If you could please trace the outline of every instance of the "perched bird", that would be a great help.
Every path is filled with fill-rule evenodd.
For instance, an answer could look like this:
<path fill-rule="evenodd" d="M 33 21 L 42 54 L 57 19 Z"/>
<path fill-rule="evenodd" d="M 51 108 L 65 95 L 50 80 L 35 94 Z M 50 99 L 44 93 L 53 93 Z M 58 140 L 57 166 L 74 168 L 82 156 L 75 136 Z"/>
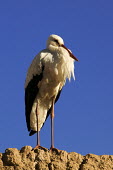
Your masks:
<path fill-rule="evenodd" d="M 62 88 L 65 84 L 67 77 L 70 81 L 71 75 L 75 80 L 74 71 L 74 60 L 78 61 L 78 60 L 72 53 L 69 49 L 64 46 L 64 42 L 62 38 L 60 36 L 56 35 L 52 34 L 54 35 L 50 35 L 47 41 L 46 49 L 45 49 L 38 53 L 32 62 L 28 70 L 26 79 L 25 84 L 25 108 L 26 120 L 27 126 L 29 133 L 30 136 L 36 133 L 37 131 L 37 146 L 34 148 L 38 148 L 42 147 L 40 145 L 39 132 L 49 115 L 51 116 L 51 149 L 55 148 L 54 147 L 54 105 L 57 101 L 59 98 Z"/>

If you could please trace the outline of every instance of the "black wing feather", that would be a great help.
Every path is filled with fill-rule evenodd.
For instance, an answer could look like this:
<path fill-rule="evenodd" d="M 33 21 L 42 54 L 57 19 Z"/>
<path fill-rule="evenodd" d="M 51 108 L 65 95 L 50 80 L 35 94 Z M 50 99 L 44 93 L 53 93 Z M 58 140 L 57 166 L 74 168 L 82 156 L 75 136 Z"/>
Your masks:
<path fill-rule="evenodd" d="M 28 84 L 26 88 L 25 89 L 25 109 L 26 121 L 28 130 L 29 132 L 31 128 L 30 127 L 30 115 L 33 103 L 37 95 L 39 90 L 38 85 L 39 81 L 41 81 L 43 77 L 43 75 L 44 65 L 42 68 L 42 71 L 40 75 L 37 75 L 33 76 L 33 77 L 29 83 Z"/>

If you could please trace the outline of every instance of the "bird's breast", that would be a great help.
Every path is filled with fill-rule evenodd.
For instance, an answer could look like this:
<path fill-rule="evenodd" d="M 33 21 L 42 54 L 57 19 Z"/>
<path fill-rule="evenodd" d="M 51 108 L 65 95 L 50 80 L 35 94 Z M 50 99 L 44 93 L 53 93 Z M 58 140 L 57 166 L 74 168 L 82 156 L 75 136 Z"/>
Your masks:
<path fill-rule="evenodd" d="M 58 54 L 50 57 L 49 55 L 45 58 L 44 63 L 43 78 L 39 83 L 38 85 L 39 89 L 39 94 L 43 99 L 46 98 L 52 98 L 53 96 L 57 96 L 58 93 L 62 88 L 65 83 L 67 78 L 71 79 L 71 74 L 73 74 L 74 70 L 74 64 L 73 59 L 72 59 L 68 56 L 63 56 L 62 54 Z"/>

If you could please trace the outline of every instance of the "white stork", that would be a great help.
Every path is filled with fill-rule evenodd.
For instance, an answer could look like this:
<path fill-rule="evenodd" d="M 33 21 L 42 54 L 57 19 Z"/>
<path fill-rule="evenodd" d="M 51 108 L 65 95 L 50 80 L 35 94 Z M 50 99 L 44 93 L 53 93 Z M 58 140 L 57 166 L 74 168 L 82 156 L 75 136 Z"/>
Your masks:
<path fill-rule="evenodd" d="M 64 46 L 64 42 L 62 38 L 60 36 L 56 35 L 50 35 L 47 41 L 46 49 L 45 49 L 38 53 L 32 62 L 28 70 L 26 79 L 25 84 L 25 106 L 26 120 L 27 126 L 29 133 L 30 136 L 36 133 L 37 131 L 37 146 L 34 148 L 40 148 L 39 132 L 49 115 L 51 116 L 51 151 L 54 147 L 54 105 L 57 101 L 60 95 L 62 88 L 65 84 L 67 77 L 70 81 L 71 75 L 75 80 L 74 73 L 74 60 L 78 61 L 78 59 L 73 55 L 71 51 Z"/>

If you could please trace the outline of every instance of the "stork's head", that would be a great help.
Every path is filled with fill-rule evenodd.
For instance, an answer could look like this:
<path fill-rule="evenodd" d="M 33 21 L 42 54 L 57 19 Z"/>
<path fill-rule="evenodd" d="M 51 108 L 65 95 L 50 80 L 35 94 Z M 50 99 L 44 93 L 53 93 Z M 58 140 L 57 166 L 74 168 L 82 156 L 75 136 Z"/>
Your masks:
<path fill-rule="evenodd" d="M 47 48 L 54 47 L 52 48 L 57 48 L 63 44 L 64 44 L 64 42 L 62 38 L 60 36 L 52 34 L 53 35 L 50 35 L 47 41 Z"/>
<path fill-rule="evenodd" d="M 60 36 L 52 34 L 53 35 L 50 35 L 47 41 L 47 48 L 53 51 L 56 51 L 60 49 L 61 48 L 63 48 L 67 50 L 69 54 L 70 57 L 77 61 L 79 60 L 72 54 L 72 53 L 69 49 L 64 46 L 64 42 L 62 38 Z"/>

